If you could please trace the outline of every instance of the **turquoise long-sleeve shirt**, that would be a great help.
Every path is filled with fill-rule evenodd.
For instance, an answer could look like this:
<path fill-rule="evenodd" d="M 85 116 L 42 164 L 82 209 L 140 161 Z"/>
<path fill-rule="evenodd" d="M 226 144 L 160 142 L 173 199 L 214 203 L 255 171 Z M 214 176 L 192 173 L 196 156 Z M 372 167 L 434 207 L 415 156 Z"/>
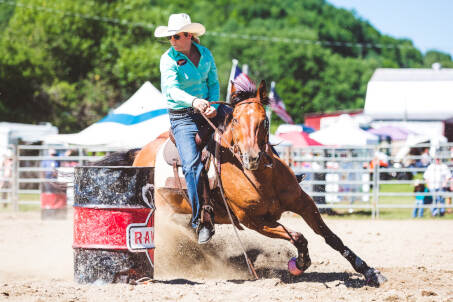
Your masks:
<path fill-rule="evenodd" d="M 160 61 L 161 81 L 161 88 L 163 95 L 167 100 L 168 108 L 176 110 L 191 107 L 194 98 L 198 98 L 205 99 L 209 101 L 218 101 L 220 93 L 217 71 L 213 57 L 210 51 L 205 47 L 193 42 L 200 52 L 201 56 L 197 67 L 189 60 L 187 56 L 182 53 L 177 51 L 172 47 L 163 54 Z"/>

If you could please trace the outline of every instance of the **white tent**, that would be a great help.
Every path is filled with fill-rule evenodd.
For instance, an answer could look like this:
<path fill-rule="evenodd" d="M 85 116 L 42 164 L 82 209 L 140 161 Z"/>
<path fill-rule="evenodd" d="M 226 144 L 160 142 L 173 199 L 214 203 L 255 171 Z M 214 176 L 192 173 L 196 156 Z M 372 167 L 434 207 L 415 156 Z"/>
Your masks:
<path fill-rule="evenodd" d="M 344 114 L 340 116 L 337 123 L 334 124 L 327 128 L 311 133 L 309 136 L 313 139 L 325 145 L 336 146 L 364 146 L 370 144 L 377 144 L 379 140 L 377 136 L 361 129 L 354 125 L 354 121 L 352 119 L 349 115 Z"/>
<path fill-rule="evenodd" d="M 418 144 L 424 144 L 429 143 L 430 147 L 430 155 L 434 158 L 436 151 L 441 143 L 447 143 L 447 138 L 442 135 L 430 135 L 432 136 L 424 135 L 410 134 L 407 138 L 402 148 L 398 152 L 395 157 L 395 161 L 402 161 L 409 153 L 411 148 L 416 146 Z"/>
<path fill-rule="evenodd" d="M 104 118 L 78 133 L 72 134 L 64 134 L 48 136 L 44 140 L 45 143 L 52 144 L 81 145 L 86 146 L 103 146 L 128 149 L 131 148 L 140 148 L 159 135 L 170 128 L 169 118 L 166 101 L 158 89 L 155 88 L 150 82 L 146 82 L 142 86 L 132 97 Z"/>
<path fill-rule="evenodd" d="M 41 141 L 43 137 L 50 135 L 58 134 L 58 129 L 54 126 L 49 123 L 43 123 L 38 125 L 17 123 L 4 122 L 0 122 L 0 155 L 8 152 L 9 145 L 16 144 L 21 142 L 31 143 Z"/>
<path fill-rule="evenodd" d="M 279 137 L 275 135 L 270 134 L 269 137 L 269 142 L 274 145 L 281 146 L 288 146 L 292 145 L 292 142 L 289 141 Z"/>
<path fill-rule="evenodd" d="M 288 124 L 283 124 L 279 125 L 275 133 L 277 135 L 281 133 L 296 132 L 303 132 L 304 130 L 302 125 Z"/>

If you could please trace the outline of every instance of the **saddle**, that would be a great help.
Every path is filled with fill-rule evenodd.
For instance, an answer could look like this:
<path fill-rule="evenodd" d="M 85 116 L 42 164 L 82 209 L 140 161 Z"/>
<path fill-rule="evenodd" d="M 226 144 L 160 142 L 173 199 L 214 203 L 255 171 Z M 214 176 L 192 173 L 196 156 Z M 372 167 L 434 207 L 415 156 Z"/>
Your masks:
<path fill-rule="evenodd" d="M 178 192 L 188 200 L 186 193 L 187 187 L 181 168 L 181 162 L 178 151 L 176 147 L 173 135 L 170 130 L 170 138 L 164 144 L 160 150 L 156 160 L 156 175 L 160 175 L 160 177 L 155 179 L 155 186 L 161 189 L 162 194 L 166 194 L 172 192 Z M 205 168 L 204 173 L 207 175 L 208 185 L 204 188 L 209 187 L 209 191 L 205 190 L 204 194 L 209 194 L 210 198 L 205 195 L 205 200 L 211 200 L 211 203 L 203 206 L 204 209 L 206 206 L 211 207 L 210 213 L 212 213 L 212 207 L 217 204 L 219 208 L 224 208 L 219 186 L 219 180 L 217 179 L 215 169 L 218 169 L 214 164 L 210 164 L 216 153 L 216 143 L 212 136 L 205 136 L 205 139 L 201 139 L 202 136 L 197 135 L 196 140 L 197 145 L 204 146 L 201 157 L 203 163 Z M 243 229 L 234 213 L 230 208 L 233 217 L 233 221 L 237 228 L 241 230 Z"/>
<path fill-rule="evenodd" d="M 163 147 L 163 155 L 165 162 L 169 165 L 173 167 L 174 176 L 173 178 L 169 177 L 166 182 L 166 187 L 182 189 L 186 190 L 187 188 L 186 183 L 184 177 L 180 177 L 178 172 L 178 168 L 182 166 L 181 160 L 175 143 L 174 136 L 170 129 L 169 134 L 170 139 L 167 141 Z M 205 168 L 205 172 L 207 175 L 210 168 L 212 152 L 208 149 L 208 143 L 210 137 L 201 138 L 203 137 L 198 134 L 196 136 L 196 142 L 197 146 L 204 146 L 201 155 L 201 160 Z M 217 186 L 217 182 L 215 177 L 209 177 L 209 186 L 212 191 Z"/>

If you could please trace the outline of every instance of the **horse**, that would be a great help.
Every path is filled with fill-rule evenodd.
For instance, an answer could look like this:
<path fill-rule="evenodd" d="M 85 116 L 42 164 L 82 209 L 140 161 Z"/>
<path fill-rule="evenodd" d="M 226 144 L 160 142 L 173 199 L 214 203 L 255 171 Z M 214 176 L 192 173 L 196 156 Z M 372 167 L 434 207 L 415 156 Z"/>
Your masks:
<path fill-rule="evenodd" d="M 370 266 L 350 249 L 343 242 L 325 223 L 313 199 L 303 191 L 293 172 L 285 162 L 272 152 L 269 140 L 269 124 L 264 107 L 269 104 L 265 82 L 261 81 L 258 89 L 237 90 L 233 83 L 230 103 L 232 111 L 219 128 L 224 133 L 217 139 L 219 168 L 219 182 L 223 188 L 223 192 L 236 222 L 230 221 L 224 204 L 218 201 L 219 197 L 214 197 L 215 224 L 234 224 L 238 227 L 244 226 L 268 237 L 287 240 L 296 247 L 298 254 L 287 263 L 291 275 L 298 276 L 308 269 L 311 264 L 308 248 L 308 242 L 302 233 L 292 230 L 278 222 L 283 212 L 289 211 L 300 215 L 315 233 L 323 237 L 326 243 L 338 252 L 350 262 L 354 270 L 364 275 L 367 284 L 378 287 L 387 280 L 377 269 Z M 170 134 L 164 133 L 141 149 L 114 155 L 114 160 L 104 159 L 102 165 L 125 164 L 136 166 L 155 166 L 157 153 Z M 192 214 L 190 203 L 182 194 L 168 194 L 163 198 L 159 198 L 159 188 L 155 188 L 155 196 L 156 208 L 166 207 L 177 213 Z M 213 195 L 219 192 L 214 190 Z"/>

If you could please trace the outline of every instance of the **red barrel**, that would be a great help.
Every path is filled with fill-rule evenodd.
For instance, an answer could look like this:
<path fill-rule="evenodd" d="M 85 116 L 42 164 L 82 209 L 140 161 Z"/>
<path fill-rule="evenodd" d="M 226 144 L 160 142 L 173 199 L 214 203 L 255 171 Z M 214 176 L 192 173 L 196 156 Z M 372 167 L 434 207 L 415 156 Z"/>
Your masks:
<path fill-rule="evenodd" d="M 152 278 L 154 270 L 154 218 L 153 185 L 149 183 L 154 179 L 154 168 L 148 167 L 90 167 L 75 167 L 74 192 L 74 276 L 76 281 L 80 283 L 105 283 L 128 282 L 144 277 Z"/>
<path fill-rule="evenodd" d="M 67 215 L 67 197 L 66 193 L 67 185 L 66 183 L 56 182 L 45 182 L 41 184 L 41 191 L 40 195 L 41 207 L 41 217 L 43 220 L 50 219 L 65 219 Z"/>

